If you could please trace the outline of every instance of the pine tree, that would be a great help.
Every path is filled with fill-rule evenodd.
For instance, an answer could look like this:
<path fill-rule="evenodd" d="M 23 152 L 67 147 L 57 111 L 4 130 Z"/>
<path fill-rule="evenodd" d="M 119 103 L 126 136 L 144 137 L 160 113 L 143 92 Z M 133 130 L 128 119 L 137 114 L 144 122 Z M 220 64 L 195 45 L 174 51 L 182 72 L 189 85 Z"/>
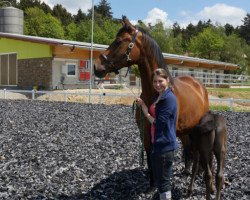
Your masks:
<path fill-rule="evenodd" d="M 250 44 L 250 13 L 247 13 L 247 15 L 244 19 L 243 21 L 243 25 L 241 27 L 240 25 L 239 32 L 240 36 L 246 40 L 247 44 Z"/>

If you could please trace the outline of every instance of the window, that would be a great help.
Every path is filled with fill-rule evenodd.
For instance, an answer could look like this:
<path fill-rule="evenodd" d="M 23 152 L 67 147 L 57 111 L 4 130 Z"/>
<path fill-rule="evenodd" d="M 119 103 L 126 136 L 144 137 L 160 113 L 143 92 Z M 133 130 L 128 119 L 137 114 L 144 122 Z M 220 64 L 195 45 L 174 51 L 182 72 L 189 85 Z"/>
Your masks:
<path fill-rule="evenodd" d="M 67 64 L 67 75 L 71 76 L 75 76 L 76 74 L 76 65 L 74 64 Z"/>
<path fill-rule="evenodd" d="M 66 65 L 63 65 L 62 68 L 62 73 L 69 77 L 76 77 L 77 71 L 76 72 L 77 68 L 77 64 L 75 63 L 66 63 Z"/>

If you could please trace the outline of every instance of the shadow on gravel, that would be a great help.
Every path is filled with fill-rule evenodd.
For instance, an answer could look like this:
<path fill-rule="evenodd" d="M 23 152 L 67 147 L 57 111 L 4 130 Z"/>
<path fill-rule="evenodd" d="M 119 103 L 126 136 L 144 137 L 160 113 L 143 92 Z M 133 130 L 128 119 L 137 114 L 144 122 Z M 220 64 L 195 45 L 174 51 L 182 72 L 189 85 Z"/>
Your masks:
<path fill-rule="evenodd" d="M 159 193 L 154 189 L 149 190 L 149 184 L 148 170 L 140 168 L 129 170 L 125 170 L 118 172 L 116 172 L 101 181 L 92 187 L 87 193 L 83 194 L 77 194 L 73 196 L 66 196 L 64 195 L 55 197 L 55 199 L 62 200 L 136 200 L 140 199 L 145 200 L 159 200 Z M 172 193 L 179 194 L 181 193 L 178 188 L 173 188 Z M 181 198 L 175 195 L 174 195 L 172 200 L 178 200 Z M 38 197 L 34 200 L 42 199 Z"/>
<path fill-rule="evenodd" d="M 147 171 L 142 169 L 143 168 L 135 168 L 137 169 L 129 170 L 125 170 L 118 172 L 116 172 L 101 181 L 95 185 L 93 187 L 90 191 L 85 194 L 74 197 L 64 198 L 59 198 L 62 199 L 68 200 L 73 199 L 84 199 L 88 200 L 92 199 L 105 200 L 109 199 L 120 200 L 138 200 L 140 195 L 141 196 L 148 195 L 152 196 L 154 194 L 149 194 L 147 193 L 147 189 L 149 188 Z"/>
<path fill-rule="evenodd" d="M 149 186 L 148 181 L 148 171 L 144 169 L 140 168 L 129 170 L 125 170 L 111 174 L 110 176 L 102 180 L 91 188 L 88 193 L 82 194 L 77 194 L 72 196 L 68 196 L 64 195 L 56 196 L 51 199 L 66 200 L 134 200 L 143 199 L 143 200 L 147 199 L 158 200 L 158 193 L 154 190 L 148 191 Z M 38 200 L 47 199 L 46 197 L 42 196 L 37 196 L 31 200 Z"/>

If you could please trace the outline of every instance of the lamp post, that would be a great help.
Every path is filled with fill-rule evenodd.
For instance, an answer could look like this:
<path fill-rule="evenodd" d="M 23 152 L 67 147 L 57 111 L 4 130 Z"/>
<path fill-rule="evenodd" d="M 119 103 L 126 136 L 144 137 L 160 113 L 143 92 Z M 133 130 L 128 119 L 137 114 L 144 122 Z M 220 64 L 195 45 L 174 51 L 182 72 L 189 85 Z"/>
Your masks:
<path fill-rule="evenodd" d="M 91 38 L 91 53 L 90 58 L 91 56 L 90 61 L 90 76 L 89 91 L 89 104 L 91 101 L 91 94 L 92 90 L 93 74 L 93 37 L 94 31 L 93 33 L 94 29 L 94 0 L 92 0 L 92 23 Z"/>

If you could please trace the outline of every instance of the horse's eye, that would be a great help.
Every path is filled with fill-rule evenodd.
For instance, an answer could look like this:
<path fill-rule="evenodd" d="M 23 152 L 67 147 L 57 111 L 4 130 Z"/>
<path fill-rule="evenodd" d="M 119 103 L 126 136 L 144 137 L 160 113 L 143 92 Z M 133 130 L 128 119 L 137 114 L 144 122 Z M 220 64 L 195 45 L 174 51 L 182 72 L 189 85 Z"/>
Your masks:
<path fill-rule="evenodd" d="M 116 43 L 117 45 L 121 44 L 122 40 L 123 39 L 118 38 L 117 40 L 116 38 Z"/>

